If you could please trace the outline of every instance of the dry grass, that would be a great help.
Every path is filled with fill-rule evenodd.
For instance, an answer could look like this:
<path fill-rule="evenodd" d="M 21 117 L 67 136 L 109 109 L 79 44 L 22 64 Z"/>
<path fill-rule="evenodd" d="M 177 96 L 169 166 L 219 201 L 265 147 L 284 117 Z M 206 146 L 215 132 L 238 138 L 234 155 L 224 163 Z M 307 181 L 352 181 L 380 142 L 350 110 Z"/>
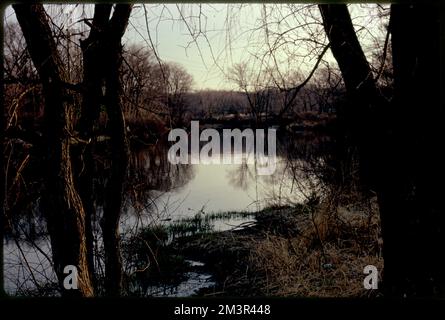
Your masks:
<path fill-rule="evenodd" d="M 378 210 L 374 200 L 367 208 L 342 207 L 334 209 L 328 205 L 319 206 L 318 210 L 308 213 L 304 220 L 303 227 L 299 235 L 291 238 L 279 235 L 275 235 L 266 233 L 264 237 L 252 244 L 248 263 L 251 273 L 259 274 L 252 285 L 258 289 L 260 295 L 294 296 L 309 297 L 350 297 L 365 296 L 376 293 L 363 289 L 363 269 L 367 264 L 375 265 L 381 272 L 383 265 L 381 250 L 380 224 Z"/>
<path fill-rule="evenodd" d="M 339 205 L 338 201 L 326 202 L 316 205 L 297 205 L 293 207 L 281 207 L 269 208 L 256 213 L 257 225 L 238 231 L 215 232 L 192 239 L 188 238 L 180 244 L 185 253 L 205 262 L 216 276 L 217 286 L 205 295 L 253 296 L 340 297 L 352 297 L 375 296 L 379 294 L 377 290 L 365 290 L 363 286 L 364 275 L 363 270 L 366 265 L 375 265 L 381 274 L 383 269 L 382 244 L 378 206 L 375 199 L 367 200 L 356 198 L 355 203 L 345 206 Z"/>

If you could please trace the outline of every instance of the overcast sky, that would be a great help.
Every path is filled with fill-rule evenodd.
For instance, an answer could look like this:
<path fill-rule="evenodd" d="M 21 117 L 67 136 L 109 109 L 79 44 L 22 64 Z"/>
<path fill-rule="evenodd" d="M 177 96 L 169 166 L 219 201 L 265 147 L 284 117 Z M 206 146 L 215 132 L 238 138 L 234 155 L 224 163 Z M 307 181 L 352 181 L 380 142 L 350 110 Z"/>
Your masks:
<path fill-rule="evenodd" d="M 308 9 L 311 14 L 308 18 L 306 11 L 299 11 L 303 4 L 298 5 L 274 4 L 269 5 L 257 4 L 148 4 L 144 5 L 135 5 L 124 39 L 125 45 L 136 44 L 155 48 L 161 60 L 180 63 L 194 77 L 194 89 L 229 89 L 237 87 L 227 77 L 227 72 L 235 63 L 248 62 L 256 69 L 261 64 L 271 64 L 284 73 L 290 70 L 298 70 L 304 75 L 314 65 L 318 50 L 322 49 L 321 45 L 315 46 L 300 39 L 311 36 L 308 32 L 318 32 L 319 41 L 325 41 L 321 26 L 316 24 L 320 22 L 317 6 Z M 376 5 L 350 5 L 349 9 L 364 50 L 370 59 L 376 44 L 382 46 L 385 33 L 384 25 L 388 20 L 375 18 L 378 10 Z M 50 5 L 45 7 L 51 16 L 57 16 L 67 26 L 87 30 L 87 26 L 78 20 L 86 17 L 92 18 L 93 5 Z M 277 61 L 261 59 L 268 50 L 264 29 L 265 16 L 272 35 L 280 32 L 287 31 L 276 49 Z M 12 8 L 8 7 L 5 12 L 5 23 L 15 22 L 15 18 Z M 329 52 L 324 58 L 335 67 L 335 62 Z M 273 35 L 269 42 L 273 44 Z M 305 24 L 308 26 L 298 27 Z"/>

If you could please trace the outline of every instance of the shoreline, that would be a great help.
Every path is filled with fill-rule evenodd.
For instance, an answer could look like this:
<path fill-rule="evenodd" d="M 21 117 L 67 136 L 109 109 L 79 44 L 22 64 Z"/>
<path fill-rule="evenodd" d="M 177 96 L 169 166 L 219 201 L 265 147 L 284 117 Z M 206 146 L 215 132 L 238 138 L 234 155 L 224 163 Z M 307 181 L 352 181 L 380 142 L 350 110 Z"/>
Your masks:
<path fill-rule="evenodd" d="M 379 295 L 378 291 L 368 291 L 363 289 L 363 267 L 369 264 L 377 265 L 380 271 L 384 263 L 381 257 L 381 244 L 378 216 L 375 211 L 367 216 L 362 212 L 343 212 L 341 217 L 326 216 L 325 208 L 305 205 L 283 207 L 270 207 L 252 214 L 257 222 L 245 228 L 233 231 L 213 231 L 179 238 L 173 245 L 176 251 L 188 259 L 204 262 L 202 269 L 213 275 L 212 280 L 216 283 L 213 287 L 201 289 L 197 296 L 240 296 L 244 297 L 263 296 L 337 297 L 340 291 L 344 297 L 358 297 Z M 335 219 L 344 219 L 345 215 L 349 221 L 339 225 L 332 224 Z M 361 241 L 353 236 L 360 233 Z"/>

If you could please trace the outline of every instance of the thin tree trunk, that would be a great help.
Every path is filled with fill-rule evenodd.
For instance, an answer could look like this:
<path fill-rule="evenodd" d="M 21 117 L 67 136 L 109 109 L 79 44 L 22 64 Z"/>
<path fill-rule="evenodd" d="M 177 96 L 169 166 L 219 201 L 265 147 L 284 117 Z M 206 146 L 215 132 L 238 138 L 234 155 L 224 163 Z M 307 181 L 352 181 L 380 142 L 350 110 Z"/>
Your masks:
<path fill-rule="evenodd" d="M 81 41 L 81 46 L 83 57 L 83 84 L 85 89 L 79 123 L 80 133 L 86 138 L 91 138 L 94 125 L 98 118 L 100 113 L 100 106 L 103 102 L 103 96 L 102 87 L 105 85 L 104 80 L 104 74 L 108 67 L 105 62 L 107 54 L 105 46 L 105 35 L 108 30 L 109 19 L 111 13 L 112 5 L 96 4 L 94 14 L 89 35 L 86 40 Z"/>
<path fill-rule="evenodd" d="M 24 35 L 30 55 L 42 82 L 45 101 L 46 145 L 47 150 L 45 162 L 46 172 L 46 192 L 42 196 L 42 202 L 51 239 L 54 266 L 64 295 L 92 296 L 94 293 L 87 260 L 87 254 L 85 234 L 85 214 L 81 200 L 74 186 L 70 150 L 70 141 L 73 130 L 72 125 L 73 108 L 67 101 L 68 93 L 64 86 L 65 78 L 61 61 L 48 22 L 46 14 L 42 5 L 13 5 L 19 23 Z M 78 270 L 78 290 L 64 290 L 62 286 L 64 277 L 63 270 L 66 265 L 75 265 Z"/>
<path fill-rule="evenodd" d="M 119 295 L 122 290 L 122 265 L 120 253 L 119 226 L 120 215 L 122 206 L 123 188 L 125 176 L 127 170 L 128 152 L 128 148 L 126 136 L 126 129 L 121 102 L 121 94 L 122 88 L 119 75 L 122 62 L 122 49 L 121 40 L 126 28 L 132 7 L 131 5 L 116 5 L 115 10 L 111 19 L 105 43 L 106 51 L 108 53 L 106 57 L 107 71 L 105 75 L 106 90 L 105 101 L 109 118 L 109 123 L 111 139 L 111 172 L 105 190 L 106 195 L 104 205 L 104 211 L 102 225 L 106 263 L 105 268 L 106 276 L 105 287 L 108 295 Z"/>
<path fill-rule="evenodd" d="M 127 167 L 128 149 L 126 137 L 125 124 L 120 102 L 122 86 L 119 76 L 122 60 L 122 49 L 121 40 L 126 28 L 132 7 L 131 5 L 116 5 L 113 15 L 110 20 L 112 5 L 96 5 L 89 37 L 81 43 L 84 65 L 84 85 L 85 89 L 82 107 L 82 114 L 79 124 L 80 132 L 85 139 L 93 138 L 94 134 L 94 124 L 98 121 L 101 105 L 106 105 L 106 111 L 109 117 L 108 128 L 110 133 L 111 159 L 110 173 L 105 186 L 105 195 L 101 225 L 103 236 L 105 256 L 105 291 L 107 295 L 120 295 L 122 288 L 122 265 L 120 253 L 119 222 L 122 203 L 122 190 Z M 94 163 L 92 156 L 93 143 L 87 146 L 83 154 L 84 166 L 79 181 L 82 196 L 91 217 L 95 214 L 94 204 L 92 196 L 94 191 L 93 185 Z"/>
<path fill-rule="evenodd" d="M 97 280 L 95 276 L 94 263 L 94 256 L 93 219 L 96 214 L 94 199 L 94 187 L 95 163 L 93 157 L 95 138 L 94 125 L 97 121 L 99 117 L 100 109 L 103 98 L 102 88 L 104 80 L 105 65 L 103 57 L 107 54 L 104 50 L 103 35 L 106 31 L 112 7 L 110 4 L 97 4 L 95 7 L 94 15 L 89 35 L 87 39 L 81 42 L 81 46 L 83 57 L 83 86 L 84 90 L 82 98 L 81 115 L 78 125 L 80 134 L 83 139 L 90 142 L 81 150 L 77 150 L 82 153 L 80 157 L 82 160 L 77 170 L 78 174 L 78 188 L 85 209 L 87 255 L 94 286 L 97 287 Z"/>

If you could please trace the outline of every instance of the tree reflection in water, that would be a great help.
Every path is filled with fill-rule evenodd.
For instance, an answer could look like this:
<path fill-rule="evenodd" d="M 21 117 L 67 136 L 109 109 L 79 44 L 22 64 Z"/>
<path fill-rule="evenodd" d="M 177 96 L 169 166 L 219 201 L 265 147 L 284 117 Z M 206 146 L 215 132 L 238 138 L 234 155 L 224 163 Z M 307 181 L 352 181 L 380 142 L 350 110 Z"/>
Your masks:
<path fill-rule="evenodd" d="M 121 219 L 121 238 L 123 242 L 137 235 L 145 228 L 168 224 L 170 220 L 182 215 L 192 215 L 198 212 L 207 213 L 212 211 L 245 210 L 258 210 L 266 206 L 291 204 L 341 194 L 345 188 L 357 188 L 354 184 L 354 162 L 353 153 L 339 152 L 339 141 L 332 137 L 314 134 L 296 135 L 278 137 L 277 152 L 278 163 L 275 173 L 269 176 L 257 176 L 255 164 L 245 163 L 237 165 L 211 165 L 206 168 L 201 165 L 172 165 L 167 158 L 168 146 L 160 143 L 133 149 L 130 156 L 128 170 L 124 187 L 124 204 Z M 5 288 L 9 293 L 21 295 L 34 295 L 57 294 L 56 280 L 51 265 L 51 251 L 44 220 L 39 209 L 39 193 L 45 178 L 38 175 L 38 160 L 32 156 L 28 170 L 22 173 L 24 183 L 15 187 L 15 197 L 7 209 L 8 224 L 4 247 Z M 104 259 L 101 229 L 99 225 L 103 208 L 103 188 L 109 167 L 105 156 L 95 169 L 94 186 L 94 201 L 97 212 L 93 218 L 94 258 L 98 282 L 103 281 Z M 11 155 L 19 162 L 25 152 L 18 145 Z M 124 259 L 124 271 L 130 274 L 132 269 Z M 98 159 L 107 151 L 97 149 L 95 155 Z M 240 199 L 227 199 L 232 193 Z M 123 246 L 122 250 L 126 250 L 127 246 Z"/>

